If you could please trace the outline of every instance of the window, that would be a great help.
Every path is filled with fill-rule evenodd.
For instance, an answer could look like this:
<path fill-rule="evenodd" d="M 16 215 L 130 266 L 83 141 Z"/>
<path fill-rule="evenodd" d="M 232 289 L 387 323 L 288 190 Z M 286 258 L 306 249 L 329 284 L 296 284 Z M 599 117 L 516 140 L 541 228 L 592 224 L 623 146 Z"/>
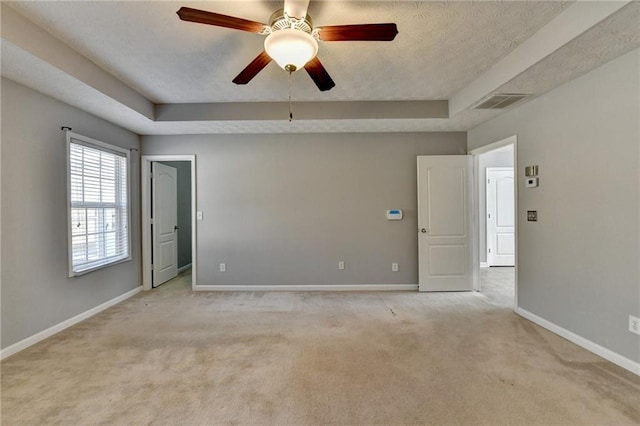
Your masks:
<path fill-rule="evenodd" d="M 67 131 L 68 161 L 68 200 L 69 234 L 69 277 L 74 276 L 130 259 L 128 177 L 129 151 Z"/>

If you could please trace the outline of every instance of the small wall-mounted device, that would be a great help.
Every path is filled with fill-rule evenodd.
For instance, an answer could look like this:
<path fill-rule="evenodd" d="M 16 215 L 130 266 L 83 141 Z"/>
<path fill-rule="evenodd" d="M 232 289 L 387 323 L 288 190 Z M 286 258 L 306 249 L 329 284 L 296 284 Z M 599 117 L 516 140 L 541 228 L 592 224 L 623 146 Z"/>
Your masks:
<path fill-rule="evenodd" d="M 403 216 L 403 214 L 402 210 L 396 209 L 390 209 L 392 210 L 387 210 L 386 215 L 388 220 L 402 220 Z"/>
<path fill-rule="evenodd" d="M 530 166 L 526 166 L 525 169 L 525 187 L 529 188 L 538 187 L 538 167 L 537 165 L 534 165 Z"/>
<path fill-rule="evenodd" d="M 525 186 L 529 188 L 536 187 L 538 187 L 538 178 L 536 177 L 527 177 L 525 181 Z"/>
<path fill-rule="evenodd" d="M 527 221 L 537 221 L 537 211 L 527 211 Z"/>
<path fill-rule="evenodd" d="M 526 166 L 525 169 L 525 176 L 528 177 L 533 177 L 538 176 L 538 166 L 536 165 L 532 165 L 534 166 Z"/>

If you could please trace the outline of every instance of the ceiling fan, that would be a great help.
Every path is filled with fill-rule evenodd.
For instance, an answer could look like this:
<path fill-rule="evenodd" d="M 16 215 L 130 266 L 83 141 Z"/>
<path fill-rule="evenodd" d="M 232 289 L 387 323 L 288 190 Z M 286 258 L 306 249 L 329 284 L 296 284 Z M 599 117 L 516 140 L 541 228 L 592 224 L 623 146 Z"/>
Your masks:
<path fill-rule="evenodd" d="M 305 69 L 318 88 L 322 91 L 330 90 L 335 84 L 316 55 L 318 51 L 318 40 L 327 42 L 336 41 L 392 41 L 398 33 L 396 23 L 387 23 L 323 26 L 314 28 L 311 17 L 307 13 L 309 0 L 284 0 L 284 7 L 272 14 L 268 25 L 249 20 L 186 7 L 181 7 L 177 12 L 181 20 L 223 27 L 265 35 L 264 50 L 243 70 L 232 81 L 236 84 L 247 84 L 267 65 L 273 60 L 287 72 L 292 73 L 301 68 Z"/>

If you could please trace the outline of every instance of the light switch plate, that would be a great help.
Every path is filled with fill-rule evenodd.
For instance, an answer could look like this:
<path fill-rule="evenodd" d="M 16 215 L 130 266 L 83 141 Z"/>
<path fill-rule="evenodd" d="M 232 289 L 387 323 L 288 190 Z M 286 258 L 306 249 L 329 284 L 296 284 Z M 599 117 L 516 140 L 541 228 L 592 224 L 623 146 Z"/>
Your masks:
<path fill-rule="evenodd" d="M 531 165 L 533 166 L 529 166 L 525 167 L 525 176 L 529 177 L 533 177 L 538 175 L 538 166 L 536 165 Z"/>
<path fill-rule="evenodd" d="M 634 315 L 629 315 L 629 331 L 635 334 L 636 334 L 640 335 L 640 318 L 633 316 Z"/>

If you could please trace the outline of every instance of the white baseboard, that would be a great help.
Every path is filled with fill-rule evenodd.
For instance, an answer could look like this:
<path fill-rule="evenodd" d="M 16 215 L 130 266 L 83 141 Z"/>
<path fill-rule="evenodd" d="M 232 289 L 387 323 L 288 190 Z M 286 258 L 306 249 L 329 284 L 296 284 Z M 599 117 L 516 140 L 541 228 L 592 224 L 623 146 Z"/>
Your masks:
<path fill-rule="evenodd" d="M 112 306 L 133 296 L 141 291 L 142 287 L 140 286 L 126 293 L 95 307 L 46 329 L 16 343 L 0 351 L 0 359 L 4 359 L 37 343 L 55 334 L 80 322 Z"/>
<path fill-rule="evenodd" d="M 514 311 L 519 315 L 556 334 L 611 362 L 637 375 L 640 375 L 640 363 L 634 361 L 616 353 L 591 341 L 561 327 L 536 315 L 521 308 L 517 307 Z"/>
<path fill-rule="evenodd" d="M 480 267 L 483 268 L 488 268 L 489 266 L 487 262 L 480 262 Z"/>
<path fill-rule="evenodd" d="M 183 266 L 179 268 L 178 267 L 177 273 L 179 274 L 183 272 L 192 268 L 192 263 L 190 263 L 188 264 Z"/>
<path fill-rule="evenodd" d="M 418 284 L 373 284 L 353 285 L 331 284 L 322 284 L 318 285 L 196 285 L 194 288 L 195 291 L 418 291 Z"/>

